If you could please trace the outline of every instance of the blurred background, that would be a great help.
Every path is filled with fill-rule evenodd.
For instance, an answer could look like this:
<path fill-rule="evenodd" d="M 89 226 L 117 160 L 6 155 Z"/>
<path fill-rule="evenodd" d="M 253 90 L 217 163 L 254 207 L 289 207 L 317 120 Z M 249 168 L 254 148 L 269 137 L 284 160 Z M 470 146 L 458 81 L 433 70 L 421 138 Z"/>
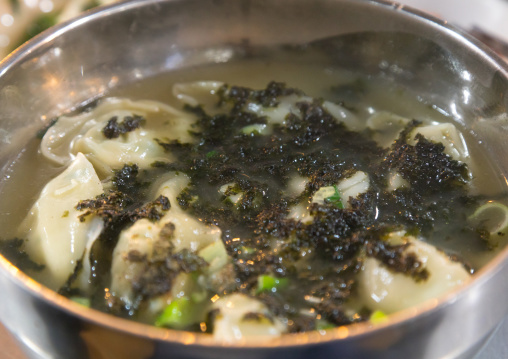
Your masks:
<path fill-rule="evenodd" d="M 70 19 L 76 16 L 82 12 L 98 6 L 112 3 L 118 0 L 0 0 L 0 57 L 3 58 L 14 49 L 37 34 L 50 27 L 56 24 Z"/>
<path fill-rule="evenodd" d="M 39 33 L 56 24 L 70 19 L 85 11 L 92 9 L 98 6 L 110 4 L 121 0 L 0 0 L 0 60 L 6 56 L 20 45 Z M 427 12 L 463 29 L 484 42 L 508 60 L 508 6 L 508 0 L 400 0 L 399 3 Z M 508 319 L 502 325 L 475 359 L 489 359 L 508 358 Z M 0 324 L 0 359 L 27 359 L 23 354 L 11 336 Z"/>
<path fill-rule="evenodd" d="M 56 24 L 70 19 L 87 10 L 103 5 L 110 4 L 121 0 L 0 0 L 0 58 L 4 57 L 17 47 L 40 32 Z M 439 17 L 472 33 L 508 58 L 508 34 L 508 0 L 401 0 L 397 2 L 425 11 Z"/>

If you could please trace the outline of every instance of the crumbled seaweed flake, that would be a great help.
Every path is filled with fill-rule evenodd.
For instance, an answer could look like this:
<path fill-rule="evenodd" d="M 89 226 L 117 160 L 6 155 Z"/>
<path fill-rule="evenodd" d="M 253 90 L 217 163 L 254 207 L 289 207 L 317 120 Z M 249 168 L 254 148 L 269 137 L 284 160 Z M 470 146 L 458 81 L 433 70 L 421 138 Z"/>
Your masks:
<path fill-rule="evenodd" d="M 311 316 L 302 313 L 299 309 L 301 303 L 292 301 L 296 298 L 286 298 L 277 292 L 272 292 L 268 291 L 260 293 L 256 298 L 266 305 L 270 313 L 277 317 L 287 318 L 287 331 L 290 333 L 296 333 L 313 330 L 315 329 L 315 319 Z"/>
<path fill-rule="evenodd" d="M 154 262 L 148 261 L 144 263 L 144 267 L 140 272 L 140 274 L 133 279 L 132 286 L 135 294 L 139 295 L 143 298 L 151 298 L 168 292 L 172 289 L 173 282 L 179 272 L 177 267 L 169 260 L 165 261 L 160 261 Z"/>
<path fill-rule="evenodd" d="M 125 116 L 122 121 L 123 122 L 118 123 L 118 117 L 115 116 L 108 120 L 106 125 L 102 131 L 105 137 L 109 139 L 117 138 L 126 133 L 133 131 L 141 126 L 141 125 L 145 120 L 144 118 L 138 115 L 131 116 Z"/>
<path fill-rule="evenodd" d="M 387 267 L 396 272 L 403 273 L 412 277 L 416 282 L 427 280 L 430 274 L 421 261 L 419 261 L 415 254 L 411 252 L 407 254 L 406 250 L 410 244 L 406 244 L 393 246 L 378 240 L 377 242 L 369 242 L 366 246 L 366 252 L 367 256 L 376 258 L 382 262 Z"/>
<path fill-rule="evenodd" d="M 351 296 L 353 292 L 353 287 L 355 282 L 352 278 L 348 279 L 340 277 L 335 279 L 332 281 L 327 281 L 323 282 L 319 281 L 317 285 L 311 290 L 310 294 L 314 297 L 320 298 L 322 302 L 325 301 L 331 301 L 337 303 L 345 303 Z"/>
<path fill-rule="evenodd" d="M 313 204 L 311 207 L 311 213 L 314 217 L 313 222 L 306 226 L 305 230 L 303 235 L 308 238 L 309 242 L 314 244 L 317 250 L 324 253 L 328 253 L 335 260 L 342 260 L 355 256 L 363 244 L 364 239 L 361 233 L 373 223 L 373 213 L 363 213 L 362 211 L 353 209 L 341 209 L 331 205 L 323 205 Z"/>
<path fill-rule="evenodd" d="M 79 215 L 80 221 L 85 221 L 87 216 L 94 214 L 102 218 L 106 221 L 110 221 L 117 217 L 121 217 L 128 218 L 132 223 L 142 218 L 146 218 L 152 221 L 158 221 L 162 216 L 161 210 L 166 211 L 170 209 L 170 203 L 168 198 L 161 195 L 155 200 L 144 205 L 132 209 L 133 199 L 122 193 L 117 191 L 111 191 L 107 194 L 102 194 L 91 200 L 80 201 L 76 207 L 77 210 L 87 210 L 83 214 Z"/>
<path fill-rule="evenodd" d="M 141 184 L 136 180 L 139 172 L 139 167 L 135 164 L 129 165 L 125 164 L 120 170 L 115 171 L 114 176 L 112 180 L 113 183 L 119 191 L 124 192 L 129 192 L 132 188 Z"/>
<path fill-rule="evenodd" d="M 58 293 L 69 298 L 73 296 L 81 296 L 82 294 L 80 289 L 75 287 L 74 284 L 77 279 L 82 272 L 83 266 L 84 254 L 77 262 L 72 273 L 69 276 L 63 286 L 59 288 Z"/>
<path fill-rule="evenodd" d="M 106 221 L 110 221 L 119 216 L 124 215 L 127 208 L 134 203 L 132 199 L 123 193 L 118 191 L 112 191 L 98 195 L 95 199 L 83 200 L 79 202 L 75 208 L 79 211 L 87 210 L 79 216 L 80 221 L 85 221 L 87 216 L 94 214 L 102 218 Z"/>
<path fill-rule="evenodd" d="M 162 240 L 170 241 L 173 238 L 176 227 L 175 226 L 172 222 L 167 222 L 162 228 L 159 233 L 159 238 Z"/>
<path fill-rule="evenodd" d="M 209 265 L 203 258 L 202 258 L 196 254 L 186 249 L 183 249 L 174 255 L 173 257 L 177 262 L 182 271 L 186 273 L 194 272 Z"/>
<path fill-rule="evenodd" d="M 353 322 L 352 318 L 346 313 L 346 309 L 343 304 L 336 303 L 332 301 L 323 301 L 325 302 L 317 303 L 315 307 L 317 312 L 322 316 L 322 318 L 337 326 L 352 324 Z"/>
<path fill-rule="evenodd" d="M 14 265 L 23 271 L 42 271 L 46 266 L 37 263 L 31 259 L 29 255 L 25 252 L 23 248 L 24 240 L 19 238 L 14 238 L 10 239 L 0 239 L 0 253 L 8 260 Z"/>
<path fill-rule="evenodd" d="M 146 255 L 141 253 L 137 250 L 132 250 L 128 252 L 125 259 L 131 262 L 141 262 L 145 261 L 147 256 Z"/>
<path fill-rule="evenodd" d="M 168 241 L 156 241 L 154 248 L 155 248 L 151 256 L 144 256 L 144 258 L 136 257 L 136 263 L 141 263 L 143 266 L 139 273 L 132 281 L 132 287 L 135 293 L 145 299 L 153 297 L 169 292 L 177 275 L 182 272 L 187 273 L 194 272 L 206 267 L 209 264 L 200 257 L 186 249 L 173 253 L 174 247 Z"/>
<path fill-rule="evenodd" d="M 271 323 L 273 323 L 273 319 L 272 317 L 267 315 L 267 314 L 256 312 L 248 312 L 243 316 L 242 321 L 252 321 L 260 323 L 267 321 Z"/>
<path fill-rule="evenodd" d="M 177 200 L 179 205 L 183 210 L 188 209 L 191 203 L 195 197 L 194 196 L 190 189 L 187 187 L 177 196 Z"/>
<path fill-rule="evenodd" d="M 406 127 L 392 147 L 391 152 L 387 155 L 384 165 L 391 169 L 395 170 L 403 176 L 411 185 L 414 190 L 421 194 L 435 193 L 440 191 L 457 188 L 466 184 L 468 180 L 468 170 L 466 164 L 458 162 L 445 153 L 443 144 L 431 142 L 420 134 L 415 135 L 417 142 L 414 146 L 407 143 L 407 139 L 410 133 L 419 123 L 413 122 Z"/>
<path fill-rule="evenodd" d="M 447 254 L 448 257 L 450 261 L 454 262 L 459 263 L 463 266 L 466 271 L 472 275 L 475 273 L 475 268 L 467 261 L 459 255 L 455 253 L 451 253 L 453 254 Z"/>
<path fill-rule="evenodd" d="M 287 88 L 284 83 L 271 81 L 264 90 L 253 90 L 248 88 L 237 86 L 230 86 L 224 85 L 219 91 L 220 105 L 227 103 L 231 103 L 233 106 L 233 112 L 237 112 L 241 111 L 245 104 L 249 101 L 253 101 L 258 103 L 265 107 L 276 107 L 279 102 L 279 97 L 288 96 L 292 94 L 303 95 L 303 92 L 297 89 L 291 88 Z"/>
<path fill-rule="evenodd" d="M 162 195 L 160 195 L 156 200 L 152 201 L 141 207 L 137 208 L 131 213 L 129 215 L 133 221 L 143 218 L 147 218 L 151 221 L 157 221 L 161 218 L 163 214 L 161 211 L 165 211 L 169 210 L 171 206 L 168 198 Z"/>
<path fill-rule="evenodd" d="M 108 120 L 107 124 L 106 125 L 103 129 L 102 131 L 105 137 L 109 139 L 116 138 L 120 136 L 120 131 L 117 120 L 116 116 Z"/>
<path fill-rule="evenodd" d="M 191 144 L 187 143 L 181 143 L 180 141 L 176 140 L 170 140 L 166 142 L 160 139 L 155 138 L 157 139 L 154 140 L 167 152 L 175 155 L 179 157 L 179 155 L 185 155 L 189 152 L 192 151 L 193 147 Z M 155 166 L 157 163 L 156 161 Z"/>

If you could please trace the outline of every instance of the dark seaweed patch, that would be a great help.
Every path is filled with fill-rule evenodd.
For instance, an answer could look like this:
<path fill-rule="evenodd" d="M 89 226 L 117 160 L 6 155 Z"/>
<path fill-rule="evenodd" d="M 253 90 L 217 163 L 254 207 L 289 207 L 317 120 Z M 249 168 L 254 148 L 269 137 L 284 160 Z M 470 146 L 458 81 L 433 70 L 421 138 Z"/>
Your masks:
<path fill-rule="evenodd" d="M 141 126 L 141 124 L 146 121 L 143 117 L 136 115 L 132 116 L 125 116 L 121 122 L 118 122 L 118 118 L 116 116 L 111 118 L 103 129 L 102 131 L 105 137 L 109 139 L 117 138 L 126 133 L 133 131 Z"/>

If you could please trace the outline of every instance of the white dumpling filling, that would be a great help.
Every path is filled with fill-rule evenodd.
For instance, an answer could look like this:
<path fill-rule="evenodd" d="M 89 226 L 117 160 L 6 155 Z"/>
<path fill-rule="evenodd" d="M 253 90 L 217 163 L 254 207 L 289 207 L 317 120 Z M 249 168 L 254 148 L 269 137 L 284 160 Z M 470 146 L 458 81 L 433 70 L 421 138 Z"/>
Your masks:
<path fill-rule="evenodd" d="M 411 307 L 440 296 L 469 281 L 471 276 L 461 263 L 452 261 L 447 255 L 429 244 L 410 236 L 395 235 L 398 239 L 410 244 L 404 253 L 414 253 L 423 266 L 430 274 L 426 280 L 415 281 L 411 276 L 392 271 L 378 260 L 371 257 L 366 257 L 359 276 L 359 292 L 362 300 L 371 310 L 380 310 L 386 313 L 391 313 Z"/>
<path fill-rule="evenodd" d="M 81 213 L 75 208 L 79 201 L 92 198 L 103 193 L 103 187 L 92 165 L 83 154 L 78 153 L 67 169 L 47 184 L 43 189 L 37 201 L 20 227 L 20 236 L 27 238 L 26 250 L 34 261 L 45 264 L 45 273 L 48 279 L 45 283 L 52 288 L 57 288 L 63 285 L 76 266 L 78 260 L 82 258 L 86 247 L 89 248 L 102 229 L 103 223 L 101 219 L 90 216 L 83 222 L 78 218 Z M 89 272 L 89 265 L 85 259 L 84 264 Z"/>

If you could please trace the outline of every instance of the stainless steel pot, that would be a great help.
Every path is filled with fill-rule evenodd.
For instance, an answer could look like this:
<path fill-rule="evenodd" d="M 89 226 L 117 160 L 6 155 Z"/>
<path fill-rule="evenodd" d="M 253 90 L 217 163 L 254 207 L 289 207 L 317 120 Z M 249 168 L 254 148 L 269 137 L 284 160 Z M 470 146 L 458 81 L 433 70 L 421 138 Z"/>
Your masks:
<path fill-rule="evenodd" d="M 468 129 L 497 164 L 501 178 L 508 174 L 507 147 L 507 111 L 508 67 L 490 51 L 476 41 L 445 23 L 389 2 L 362 0 L 138 0 L 120 4 L 91 13 L 42 34 L 9 56 L 0 66 L 0 161 L 4 165 L 15 158 L 25 143 L 19 134 L 26 128 L 42 126 L 41 121 L 100 96 L 112 89 L 165 71 L 252 55 L 251 49 L 261 46 L 283 44 L 319 47 L 334 65 L 385 77 L 418 93 L 422 99 L 447 113 Z M 284 336 L 271 344 L 252 346 L 215 344 L 206 335 L 160 329 L 131 322 L 81 307 L 34 282 L 0 256 L 0 319 L 19 340 L 32 358 L 364 358 L 464 358 L 472 356 L 508 312 L 508 251 L 505 250 L 477 274 L 471 284 L 445 296 L 393 315 L 388 322 L 376 326 L 366 323 L 338 328 L 323 334 L 318 332 Z"/>

